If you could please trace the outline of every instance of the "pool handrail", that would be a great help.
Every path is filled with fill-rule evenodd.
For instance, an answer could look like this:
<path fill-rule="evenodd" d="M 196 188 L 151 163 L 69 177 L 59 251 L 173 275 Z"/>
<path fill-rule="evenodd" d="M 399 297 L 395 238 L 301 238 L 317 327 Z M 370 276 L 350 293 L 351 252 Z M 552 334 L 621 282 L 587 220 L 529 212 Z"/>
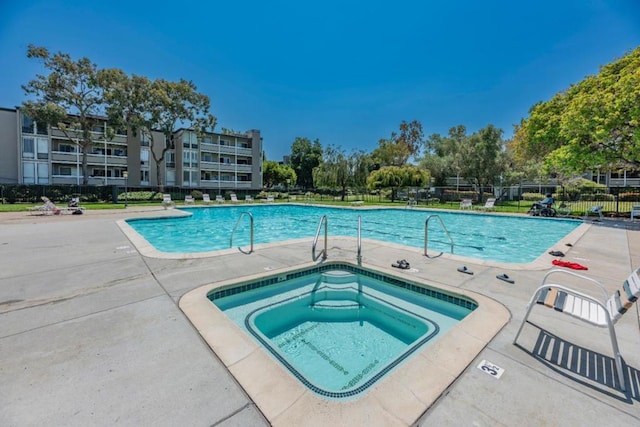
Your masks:
<path fill-rule="evenodd" d="M 358 215 L 357 239 L 357 263 L 360 267 L 362 264 L 362 255 L 361 234 L 361 215 Z"/>
<path fill-rule="evenodd" d="M 244 251 L 241 247 L 237 247 L 239 251 L 245 254 L 251 254 L 254 250 L 254 220 L 252 214 L 246 211 L 241 213 L 234 227 L 230 237 L 230 247 L 233 247 L 233 238 L 234 234 L 238 227 L 242 219 L 246 215 L 248 215 L 250 219 L 250 248 L 249 252 Z"/>
<path fill-rule="evenodd" d="M 317 229 L 313 242 L 312 247 L 312 261 L 316 261 L 321 255 L 323 260 L 327 260 L 327 243 L 328 227 L 327 222 L 328 224 L 327 216 L 323 215 L 320 220 Z M 324 224 L 324 247 L 320 254 L 316 257 L 316 247 L 319 236 L 323 222 Z"/>
<path fill-rule="evenodd" d="M 443 254 L 442 250 L 438 255 L 433 256 L 429 256 L 427 251 L 428 241 L 428 225 L 430 218 L 434 217 L 438 219 L 445 233 L 449 239 L 450 243 L 451 251 L 452 255 L 454 252 L 454 243 L 452 238 L 448 230 L 439 215 L 433 214 L 434 215 L 429 215 L 425 221 L 425 230 L 424 251 L 424 255 L 429 258 L 437 258 Z"/>

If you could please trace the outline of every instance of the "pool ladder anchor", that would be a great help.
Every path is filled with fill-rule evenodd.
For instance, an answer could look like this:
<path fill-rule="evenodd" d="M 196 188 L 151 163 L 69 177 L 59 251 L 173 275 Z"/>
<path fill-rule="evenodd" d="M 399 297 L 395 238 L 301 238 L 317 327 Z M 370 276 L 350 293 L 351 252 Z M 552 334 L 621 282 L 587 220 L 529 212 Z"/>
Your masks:
<path fill-rule="evenodd" d="M 248 252 L 239 247 L 238 248 L 239 251 L 245 254 L 251 254 L 254 250 L 254 221 L 253 217 L 251 213 L 246 211 L 241 213 L 231 233 L 230 240 L 230 248 L 233 247 L 233 237 L 242 219 L 246 216 L 248 216 L 250 220 L 250 249 Z"/>
<path fill-rule="evenodd" d="M 443 253 L 442 251 L 438 254 L 434 256 L 430 256 L 427 251 L 428 243 L 428 225 L 431 218 L 437 218 L 450 242 L 451 253 L 454 254 L 454 243 L 452 238 L 448 230 L 439 215 L 429 215 L 425 222 L 425 228 L 424 251 L 424 255 L 429 258 L 436 258 L 442 255 Z"/>

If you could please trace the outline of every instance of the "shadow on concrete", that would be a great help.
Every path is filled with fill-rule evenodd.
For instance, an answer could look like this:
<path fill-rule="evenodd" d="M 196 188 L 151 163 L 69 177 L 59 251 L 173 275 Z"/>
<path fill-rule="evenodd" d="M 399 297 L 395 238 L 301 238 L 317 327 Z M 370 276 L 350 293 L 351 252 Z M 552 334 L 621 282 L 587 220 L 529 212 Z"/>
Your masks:
<path fill-rule="evenodd" d="M 640 402 L 640 371 L 623 363 L 623 372 L 625 379 L 627 391 L 622 391 L 616 369 L 613 357 L 601 354 L 564 340 L 532 323 L 526 322 L 539 330 L 534 347 L 531 351 L 517 343 L 515 345 L 535 358 L 552 370 L 582 385 L 624 402 L 632 404 L 634 400 Z"/>

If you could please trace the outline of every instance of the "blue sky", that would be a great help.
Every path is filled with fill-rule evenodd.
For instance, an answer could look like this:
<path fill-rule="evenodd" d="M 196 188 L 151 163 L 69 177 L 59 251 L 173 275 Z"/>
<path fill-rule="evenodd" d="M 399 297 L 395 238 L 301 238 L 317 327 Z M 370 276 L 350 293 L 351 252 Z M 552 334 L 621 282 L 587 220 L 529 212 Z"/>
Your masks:
<path fill-rule="evenodd" d="M 293 141 L 298 136 L 351 149 L 375 150 L 379 139 L 389 137 L 402 121 L 420 120 L 426 134 L 446 134 L 449 128 L 463 123 L 471 133 L 491 123 L 504 130 L 506 139 L 512 136 L 513 128 L 536 102 L 545 100 L 640 45 L 640 0 L 540 0 L 532 3 L 509 0 L 378 1 L 326 0 L 315 2 L 293 1 L 121 1 L 23 0 L 0 3 L 0 107 L 14 107 L 26 99 L 20 86 L 45 70 L 37 61 L 26 59 L 26 47 L 31 43 L 71 54 L 74 59 L 87 56 L 101 68 L 116 67 L 126 72 L 156 78 L 193 80 L 199 91 L 209 96 L 219 126 L 236 130 L 261 129 L 267 158 L 274 161 L 289 153 Z"/>

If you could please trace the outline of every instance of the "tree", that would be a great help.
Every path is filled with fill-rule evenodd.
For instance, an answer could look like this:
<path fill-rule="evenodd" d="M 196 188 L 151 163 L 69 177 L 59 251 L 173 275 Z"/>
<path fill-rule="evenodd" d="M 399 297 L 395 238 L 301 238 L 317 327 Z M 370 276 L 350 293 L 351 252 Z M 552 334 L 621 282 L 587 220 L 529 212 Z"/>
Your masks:
<path fill-rule="evenodd" d="M 46 48 L 28 45 L 27 57 L 42 60 L 45 68 L 49 70 L 49 75 L 39 75 L 22 87 L 27 96 L 31 95 L 36 99 L 24 101 L 22 108 L 25 114 L 37 122 L 59 128 L 70 142 L 77 145 L 82 154 L 82 165 L 83 185 L 87 185 L 89 176 L 87 157 L 93 145 L 92 129 L 99 124 L 102 129 L 104 119 L 99 118 L 104 112 L 105 99 L 104 101 L 102 83 L 99 77 L 100 71 L 95 64 L 85 57 L 75 61 L 68 54 L 59 52 L 52 55 Z M 103 138 L 113 138 L 114 132 L 110 127 L 103 132 Z"/>
<path fill-rule="evenodd" d="M 640 46 L 620 59 L 602 67 L 597 75 L 588 77 L 564 91 L 555 95 L 551 100 L 534 105 L 530 110 L 528 118 L 522 120 L 516 128 L 514 139 L 519 160 L 533 157 L 539 160 L 544 159 L 547 167 L 566 174 L 583 172 L 588 169 L 640 169 Z"/>
<path fill-rule="evenodd" d="M 283 185 L 289 182 L 296 182 L 296 173 L 291 167 L 277 163 L 278 162 L 265 160 L 263 163 L 263 181 L 266 188 L 271 188 L 275 185 Z"/>
<path fill-rule="evenodd" d="M 389 139 L 380 139 L 378 148 L 373 151 L 372 156 L 380 166 L 404 166 L 412 156 L 416 156 L 424 142 L 424 136 L 421 123 L 415 120 L 409 123 L 402 121 L 400 125 L 400 134 L 392 133 Z"/>
<path fill-rule="evenodd" d="M 319 165 L 322 159 L 323 151 L 318 138 L 312 144 L 309 139 L 301 137 L 297 137 L 292 144 L 290 163 L 296 174 L 297 178 L 296 184 L 306 189 L 314 187 L 313 176 L 313 169 Z"/>
<path fill-rule="evenodd" d="M 505 148 L 502 138 L 502 130 L 495 128 L 492 124 L 471 135 L 468 139 L 464 140 L 461 147 L 461 157 L 466 160 L 461 163 L 461 174 L 468 180 L 477 186 L 482 200 L 484 188 L 494 184 L 505 170 L 504 152 Z"/>
<path fill-rule="evenodd" d="M 367 180 L 367 186 L 371 189 L 392 188 L 392 202 L 394 201 L 398 190 L 403 187 L 410 186 L 419 187 L 423 187 L 429 184 L 430 180 L 429 172 L 421 168 L 411 165 L 407 165 L 402 167 L 394 166 L 386 166 L 372 172 Z"/>
<path fill-rule="evenodd" d="M 126 126 L 135 134 L 139 133 L 149 140 L 150 150 L 156 166 L 156 175 L 159 193 L 163 191 L 164 185 L 162 171 L 166 154 L 169 150 L 174 148 L 173 136 L 179 124 L 188 126 L 200 136 L 207 131 L 212 131 L 216 124 L 216 118 L 209 113 L 210 101 L 208 96 L 198 93 L 194 83 L 183 79 L 177 82 L 171 82 L 161 79 L 151 81 L 145 77 L 134 75 L 130 77 L 120 71 L 104 72 L 103 79 L 106 87 L 105 96 L 109 103 L 108 114 L 111 122 Z M 158 139 L 153 131 L 162 132 L 162 138 Z"/>
<path fill-rule="evenodd" d="M 425 142 L 425 148 L 426 154 L 419 164 L 429 170 L 436 181 L 437 185 L 447 185 L 447 179 L 451 176 L 456 176 L 458 185 L 462 169 L 462 165 L 465 161 L 462 149 L 467 142 L 466 128 L 462 125 L 450 128 L 447 138 L 437 134 L 430 135 Z"/>

